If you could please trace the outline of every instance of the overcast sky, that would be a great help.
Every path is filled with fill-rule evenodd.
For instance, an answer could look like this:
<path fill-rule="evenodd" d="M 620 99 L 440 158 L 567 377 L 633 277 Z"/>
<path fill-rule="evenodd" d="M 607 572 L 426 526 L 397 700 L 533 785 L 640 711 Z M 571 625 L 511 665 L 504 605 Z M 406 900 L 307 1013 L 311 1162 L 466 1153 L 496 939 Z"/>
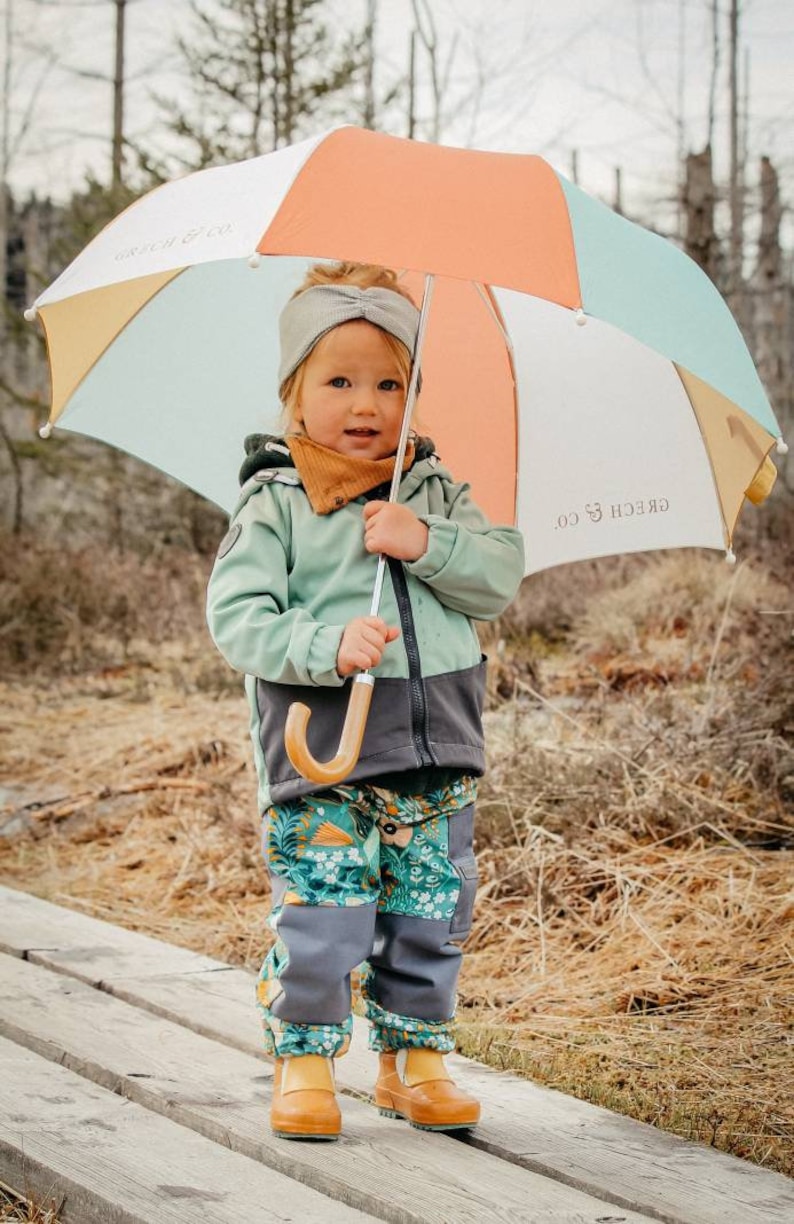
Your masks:
<path fill-rule="evenodd" d="M 682 121 L 684 147 L 700 149 L 706 138 L 711 62 L 710 0 L 432 0 L 444 66 L 452 49 L 442 141 L 490 149 L 542 153 L 562 172 L 571 175 L 573 150 L 577 150 L 579 183 L 585 188 L 611 199 L 617 166 L 621 171 L 627 208 L 652 214 L 658 200 L 672 194 Z M 90 74 L 112 74 L 115 17 L 112 0 L 5 0 L 14 20 L 10 135 L 18 131 L 24 109 L 31 106 L 30 130 L 13 159 L 10 180 L 18 194 L 32 189 L 59 198 L 80 185 L 87 169 L 106 179 L 110 160 L 111 95 L 109 83 Z M 794 202 L 794 2 L 790 0 L 742 0 L 742 78 L 749 72 L 748 181 L 752 190 L 761 153 L 769 154 L 778 167 L 788 203 Z M 126 126 L 131 137 L 157 145 L 159 138 L 153 92 L 179 94 L 180 84 L 173 44 L 176 30 L 185 30 L 186 0 L 128 0 Z M 406 69 L 411 21 L 411 0 L 379 0 L 376 91 L 381 95 Z M 723 16 L 715 149 L 718 172 L 727 172 L 727 16 Z M 365 0 L 328 0 L 327 9 L 341 27 L 363 19 Z M 404 107 L 382 112 L 379 126 L 404 135 Z M 429 117 L 429 98 L 420 97 L 420 116 Z M 46 47 L 52 55 L 48 65 L 41 55 Z M 719 0 L 724 15 L 729 0 Z"/>

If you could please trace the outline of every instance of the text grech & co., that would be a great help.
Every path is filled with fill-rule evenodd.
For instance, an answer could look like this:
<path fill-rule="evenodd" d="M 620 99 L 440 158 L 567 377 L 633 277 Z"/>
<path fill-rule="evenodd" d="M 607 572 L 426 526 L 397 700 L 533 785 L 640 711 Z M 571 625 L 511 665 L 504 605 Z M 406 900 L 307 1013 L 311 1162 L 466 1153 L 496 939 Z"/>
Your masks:
<path fill-rule="evenodd" d="M 595 524 L 651 514 L 662 514 L 669 511 L 670 503 L 667 497 L 658 497 L 607 503 L 595 502 L 587 503 L 582 511 L 572 510 L 557 516 L 554 526 L 555 530 L 572 528 L 588 521 Z"/>

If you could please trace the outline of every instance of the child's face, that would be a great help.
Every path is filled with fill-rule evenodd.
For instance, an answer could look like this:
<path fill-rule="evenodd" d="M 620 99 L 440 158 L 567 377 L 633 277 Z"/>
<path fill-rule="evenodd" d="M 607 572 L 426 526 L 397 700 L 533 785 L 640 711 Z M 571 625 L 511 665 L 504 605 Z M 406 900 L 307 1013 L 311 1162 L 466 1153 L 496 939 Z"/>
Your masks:
<path fill-rule="evenodd" d="M 295 418 L 310 439 L 342 454 L 357 458 L 378 459 L 394 454 L 398 444 L 406 391 L 401 371 L 379 328 L 363 320 L 357 320 L 337 326 L 321 339 L 306 360 L 300 396 Z"/>

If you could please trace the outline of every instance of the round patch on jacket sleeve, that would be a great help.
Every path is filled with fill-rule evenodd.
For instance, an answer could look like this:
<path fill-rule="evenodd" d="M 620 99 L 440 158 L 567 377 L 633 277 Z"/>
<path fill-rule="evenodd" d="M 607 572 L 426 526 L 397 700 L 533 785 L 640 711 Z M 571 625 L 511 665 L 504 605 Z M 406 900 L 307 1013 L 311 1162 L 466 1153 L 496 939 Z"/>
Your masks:
<path fill-rule="evenodd" d="M 219 546 L 216 556 L 217 559 L 221 559 L 229 553 L 236 543 L 242 532 L 242 525 L 236 522 L 229 530 L 223 538 Z"/>

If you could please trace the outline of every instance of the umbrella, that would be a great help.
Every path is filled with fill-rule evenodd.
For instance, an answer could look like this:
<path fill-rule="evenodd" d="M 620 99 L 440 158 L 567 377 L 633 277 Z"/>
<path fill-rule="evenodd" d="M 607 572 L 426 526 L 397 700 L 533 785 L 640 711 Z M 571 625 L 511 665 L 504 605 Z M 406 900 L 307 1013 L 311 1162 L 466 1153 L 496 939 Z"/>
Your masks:
<path fill-rule="evenodd" d="M 493 520 L 518 524 L 526 537 L 527 574 L 586 557 L 694 545 L 724 550 L 733 561 L 732 538 L 746 494 L 761 501 L 774 475 L 768 452 L 787 449 L 743 338 L 720 294 L 702 271 L 671 243 L 620 216 L 570 183 L 539 157 L 453 149 L 345 127 L 258 158 L 193 174 L 152 191 L 111 222 L 37 300 L 28 317 L 38 316 L 46 334 L 52 379 L 52 407 L 45 433 L 55 425 L 102 439 L 161 468 L 228 510 L 236 499 L 240 439 L 247 433 L 277 428 L 274 406 L 278 362 L 276 316 L 311 260 L 342 259 L 399 268 L 419 295 L 428 276 L 435 287 L 421 359 L 424 383 L 419 412 L 447 465 L 471 482 L 473 495 Z"/>

